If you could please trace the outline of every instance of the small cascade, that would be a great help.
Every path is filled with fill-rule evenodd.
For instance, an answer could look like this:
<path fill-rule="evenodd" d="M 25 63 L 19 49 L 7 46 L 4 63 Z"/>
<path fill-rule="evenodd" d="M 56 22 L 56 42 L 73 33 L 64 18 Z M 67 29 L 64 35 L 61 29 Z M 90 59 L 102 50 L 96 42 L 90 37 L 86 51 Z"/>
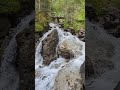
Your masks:
<path fill-rule="evenodd" d="M 58 24 L 50 23 L 49 26 L 51 27 L 51 31 L 50 29 L 47 33 L 44 34 L 42 38 L 40 38 L 40 42 L 36 49 L 35 56 L 35 90 L 54 90 L 53 86 L 54 88 L 54 85 L 55 79 L 58 74 L 59 70 L 61 70 L 64 66 L 68 65 L 72 65 L 70 66 L 74 69 L 75 68 L 79 68 L 80 70 L 80 67 L 83 63 L 85 60 L 85 43 L 81 41 L 75 36 L 74 36 L 69 32 L 65 32 L 63 28 L 60 28 Z M 82 53 L 82 55 L 78 53 L 74 53 L 77 55 L 75 55 L 76 57 L 70 60 L 68 61 L 70 62 L 66 62 L 66 59 L 60 56 L 55 60 L 53 61 L 47 66 L 43 64 L 43 58 L 41 54 L 42 46 L 42 41 L 54 30 L 56 29 L 57 30 L 59 39 L 59 42 L 56 48 L 56 51 L 58 51 L 58 46 L 63 42 L 66 40 L 68 40 L 70 43 L 73 39 L 74 40 L 78 43 L 76 44 L 74 44 L 71 46 L 75 47 L 73 46 L 78 44 L 79 46 L 81 45 L 83 47 L 81 51 Z"/>
<path fill-rule="evenodd" d="M 25 29 L 29 27 L 29 25 L 30 21 L 34 19 L 34 12 L 31 13 L 31 14 L 22 19 L 20 23 L 18 24 L 16 28 L 13 29 L 16 30 L 16 33 L 11 40 L 9 44 L 6 48 L 4 52 L 3 59 L 1 63 L 0 72 L 0 82 L 1 80 L 0 88 L 1 90 L 5 89 L 3 90 L 18 90 L 19 88 L 19 76 L 15 69 L 15 65 L 14 65 L 16 58 L 17 52 L 16 54 L 17 45 L 16 40 L 16 36 Z"/>

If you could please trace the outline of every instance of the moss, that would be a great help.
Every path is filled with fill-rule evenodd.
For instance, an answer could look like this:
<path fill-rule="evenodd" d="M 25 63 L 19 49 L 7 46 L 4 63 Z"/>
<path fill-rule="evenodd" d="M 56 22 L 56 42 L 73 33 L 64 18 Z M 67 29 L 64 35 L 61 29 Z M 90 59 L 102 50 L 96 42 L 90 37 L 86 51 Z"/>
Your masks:
<path fill-rule="evenodd" d="M 39 32 L 43 30 L 44 29 L 43 25 L 38 22 L 35 22 L 35 32 Z"/>

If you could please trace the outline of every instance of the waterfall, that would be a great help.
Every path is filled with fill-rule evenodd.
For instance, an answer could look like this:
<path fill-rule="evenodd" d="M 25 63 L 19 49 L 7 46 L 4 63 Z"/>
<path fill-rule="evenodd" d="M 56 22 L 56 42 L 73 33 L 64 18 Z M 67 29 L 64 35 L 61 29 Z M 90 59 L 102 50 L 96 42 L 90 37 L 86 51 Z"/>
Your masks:
<path fill-rule="evenodd" d="M 63 28 L 59 28 L 59 25 L 58 24 L 50 23 L 51 30 L 50 30 L 46 33 L 44 34 L 42 38 L 40 38 L 40 42 L 36 49 L 35 56 L 35 73 L 36 71 L 35 80 L 35 90 L 54 90 L 53 86 L 54 86 L 55 79 L 59 71 L 60 70 L 61 70 L 63 66 L 68 65 L 72 65 L 70 66 L 74 69 L 75 68 L 79 68 L 80 70 L 80 67 L 83 63 L 85 60 L 85 43 L 81 41 L 75 36 L 74 36 L 69 32 L 65 32 Z M 59 56 L 56 60 L 52 61 L 49 66 L 47 66 L 43 65 L 43 58 L 41 54 L 42 45 L 42 41 L 54 30 L 56 29 L 58 33 L 59 41 L 58 46 L 57 45 L 56 50 L 57 52 L 57 48 L 63 41 L 67 39 L 71 42 L 73 40 L 75 40 L 79 46 L 81 44 L 83 48 L 82 49 L 82 53 L 84 54 L 80 55 L 79 53 L 76 53 L 75 57 L 76 55 L 76 57 L 72 59 L 68 62 L 65 61 L 65 58 Z M 73 44 L 73 48 L 74 46 L 75 45 L 77 44 Z M 57 64 L 57 68 L 56 66 Z"/>
<path fill-rule="evenodd" d="M 15 29 L 16 33 L 11 40 L 9 44 L 6 48 L 3 55 L 3 59 L 1 63 L 0 72 L 0 82 L 1 80 L 0 89 L 3 90 L 18 90 L 19 88 L 19 77 L 18 73 L 17 73 L 15 68 L 14 65 L 16 58 L 17 53 L 16 52 L 17 47 L 16 36 L 25 29 L 29 27 L 29 25 L 30 21 L 34 19 L 34 12 L 30 13 L 32 14 L 26 16 L 25 18 L 21 19 L 21 21 L 17 26 L 17 27 L 13 29 L 14 31 Z"/>

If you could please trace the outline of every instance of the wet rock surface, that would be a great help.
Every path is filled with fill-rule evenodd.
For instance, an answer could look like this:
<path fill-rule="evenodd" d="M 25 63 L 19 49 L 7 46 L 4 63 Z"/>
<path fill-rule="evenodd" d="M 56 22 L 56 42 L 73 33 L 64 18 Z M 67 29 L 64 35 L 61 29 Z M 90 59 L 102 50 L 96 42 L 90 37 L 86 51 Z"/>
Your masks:
<path fill-rule="evenodd" d="M 70 59 L 74 58 L 74 55 L 72 51 L 70 50 L 68 50 L 64 48 L 62 50 L 61 48 L 58 52 L 58 54 L 66 59 Z"/>
<path fill-rule="evenodd" d="M 66 59 L 70 59 L 68 60 L 75 58 L 76 56 L 75 55 L 76 53 L 80 55 L 82 55 L 82 52 L 81 51 L 83 47 L 82 46 L 80 43 L 76 43 L 78 42 L 74 39 L 73 39 L 67 38 L 69 39 L 66 39 L 59 44 L 58 49 L 58 54 L 64 58 Z"/>
<path fill-rule="evenodd" d="M 83 90 L 84 81 L 81 77 L 81 73 L 80 75 L 79 70 L 78 68 L 73 68 L 72 66 L 68 66 L 65 68 L 60 70 L 57 76 L 55 81 L 54 90 Z"/>
<path fill-rule="evenodd" d="M 57 30 L 53 30 L 48 36 L 48 37 L 43 40 L 42 43 L 43 47 L 42 45 L 42 51 L 41 51 L 43 56 L 44 62 L 43 60 L 43 64 L 48 65 L 49 65 L 51 61 L 55 60 L 57 57 L 56 47 L 57 47 L 59 40 L 58 34 Z"/>
<path fill-rule="evenodd" d="M 81 41 L 85 42 L 85 31 L 78 31 L 80 32 L 76 32 L 76 34 L 75 34 Z"/>

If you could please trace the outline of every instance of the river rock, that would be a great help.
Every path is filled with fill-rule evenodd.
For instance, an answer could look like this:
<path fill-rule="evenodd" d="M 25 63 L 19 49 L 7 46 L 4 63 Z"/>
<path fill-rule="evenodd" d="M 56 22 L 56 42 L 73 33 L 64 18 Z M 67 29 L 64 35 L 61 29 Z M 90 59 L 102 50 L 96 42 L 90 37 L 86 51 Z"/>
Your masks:
<path fill-rule="evenodd" d="M 34 78 L 34 74 L 35 74 L 34 70 L 34 66 L 35 60 L 34 62 L 35 57 L 34 52 L 35 54 L 35 43 L 34 39 L 35 41 L 34 32 L 34 26 L 33 26 L 28 29 L 26 29 L 20 33 L 16 36 L 17 46 L 17 52 L 16 63 L 16 67 L 19 74 L 20 82 L 20 88 L 18 89 L 22 90 L 20 89 L 25 90 L 29 90 L 30 88 L 30 90 L 34 89 L 34 81 L 33 83 Z"/>
<path fill-rule="evenodd" d="M 74 55 L 72 51 L 65 48 L 61 49 L 63 48 L 59 49 L 59 55 L 60 55 L 66 59 L 69 59 L 74 58 Z"/>
<path fill-rule="evenodd" d="M 82 78 L 80 73 L 79 72 L 79 68 L 76 68 L 69 65 L 70 66 L 68 66 L 63 69 L 62 69 L 59 71 L 55 81 L 54 88 L 54 90 L 83 90 L 83 82 L 84 82 Z"/>
<path fill-rule="evenodd" d="M 66 59 L 68 59 L 68 60 L 73 58 L 77 56 L 75 55 L 80 55 L 83 53 L 81 51 L 83 47 L 82 46 L 81 44 L 77 42 L 75 38 L 67 38 L 61 42 L 58 47 L 58 54 Z"/>
<path fill-rule="evenodd" d="M 68 28 L 63 31 L 69 32 L 74 35 L 75 35 L 75 30 L 71 28 Z"/>
<path fill-rule="evenodd" d="M 48 65 L 49 65 L 51 61 L 55 60 L 57 57 L 56 47 L 57 47 L 59 40 L 58 34 L 57 30 L 53 30 L 47 37 L 48 38 L 45 38 L 42 42 L 42 46 L 43 44 L 42 48 L 42 52 L 43 60 L 44 58 L 43 64 Z"/>

